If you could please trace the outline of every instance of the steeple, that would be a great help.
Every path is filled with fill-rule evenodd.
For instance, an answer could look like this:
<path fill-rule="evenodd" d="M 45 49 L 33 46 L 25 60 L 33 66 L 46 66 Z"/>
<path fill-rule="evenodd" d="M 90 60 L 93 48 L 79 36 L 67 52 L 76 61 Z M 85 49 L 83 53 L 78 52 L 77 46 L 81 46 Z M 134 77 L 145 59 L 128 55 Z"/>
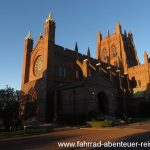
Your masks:
<path fill-rule="evenodd" d="M 124 35 L 127 36 L 126 30 L 124 30 Z"/>
<path fill-rule="evenodd" d="M 78 54 L 78 46 L 76 41 L 75 46 L 75 50 Z"/>
<path fill-rule="evenodd" d="M 107 32 L 108 38 L 110 36 L 109 31 L 108 29 L 108 34 Z"/>
<path fill-rule="evenodd" d="M 55 43 L 55 23 L 53 18 L 52 13 L 49 13 L 49 14 L 45 22 L 45 34 L 44 35 L 48 40 L 49 41 L 53 43 Z"/>
<path fill-rule="evenodd" d="M 121 26 L 119 22 L 117 22 L 116 27 L 116 32 L 117 34 L 121 34 L 122 33 Z"/>
<path fill-rule="evenodd" d="M 25 40 L 29 39 L 33 39 L 32 38 L 30 30 L 25 38 Z"/>
<path fill-rule="evenodd" d="M 53 18 L 52 13 L 50 12 L 46 20 L 46 22 L 49 21 L 54 21 Z"/>
<path fill-rule="evenodd" d="M 148 62 L 148 55 L 146 51 L 144 53 L 144 64 L 147 64 Z"/>
<path fill-rule="evenodd" d="M 99 31 L 97 34 L 97 40 L 99 43 L 102 39 L 102 35 Z"/>
<path fill-rule="evenodd" d="M 89 59 L 90 57 L 90 48 L 88 46 L 87 55 Z"/>
<path fill-rule="evenodd" d="M 31 34 L 30 30 L 25 38 L 25 50 L 29 51 L 30 53 L 32 51 L 33 47 L 33 39 L 31 35 Z"/>
<path fill-rule="evenodd" d="M 33 49 L 33 40 L 31 34 L 31 32 L 28 32 L 27 36 L 25 38 L 24 53 L 24 58 L 23 67 L 22 82 L 22 86 L 27 82 L 29 81 L 29 77 L 30 63 L 30 59 L 31 53 Z"/>
<path fill-rule="evenodd" d="M 131 31 L 129 31 L 128 36 L 128 38 L 132 39 L 130 40 L 133 41 L 133 35 Z"/>

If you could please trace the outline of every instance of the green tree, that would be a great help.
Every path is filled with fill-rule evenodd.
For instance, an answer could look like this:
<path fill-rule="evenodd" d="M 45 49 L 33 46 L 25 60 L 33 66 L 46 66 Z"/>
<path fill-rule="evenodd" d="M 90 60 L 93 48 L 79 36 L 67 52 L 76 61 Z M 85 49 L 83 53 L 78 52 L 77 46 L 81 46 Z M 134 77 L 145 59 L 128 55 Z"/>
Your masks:
<path fill-rule="evenodd" d="M 21 91 L 17 91 L 12 88 L 8 86 L 7 85 L 5 89 L 0 89 L 0 117 L 3 121 L 4 125 L 7 130 L 9 130 L 17 125 L 16 124 L 16 123 L 18 119 L 19 103 L 21 96 Z"/>

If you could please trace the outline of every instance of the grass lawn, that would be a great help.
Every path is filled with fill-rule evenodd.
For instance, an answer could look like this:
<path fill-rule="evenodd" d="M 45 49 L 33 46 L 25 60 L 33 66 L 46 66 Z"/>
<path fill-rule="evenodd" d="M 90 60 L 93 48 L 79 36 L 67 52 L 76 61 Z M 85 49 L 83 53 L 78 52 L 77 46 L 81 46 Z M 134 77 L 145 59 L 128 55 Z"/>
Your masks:
<path fill-rule="evenodd" d="M 88 121 L 87 124 L 89 127 L 109 127 L 113 126 L 113 125 L 112 121 Z"/>
<path fill-rule="evenodd" d="M 50 131 L 46 128 L 38 128 L 40 129 L 36 128 L 37 129 L 32 128 L 34 129 L 26 129 L 24 133 L 24 130 L 12 131 L 10 131 L 0 132 L 0 139 L 5 138 L 11 137 L 26 136 L 38 134 L 48 133 L 46 132 Z"/>

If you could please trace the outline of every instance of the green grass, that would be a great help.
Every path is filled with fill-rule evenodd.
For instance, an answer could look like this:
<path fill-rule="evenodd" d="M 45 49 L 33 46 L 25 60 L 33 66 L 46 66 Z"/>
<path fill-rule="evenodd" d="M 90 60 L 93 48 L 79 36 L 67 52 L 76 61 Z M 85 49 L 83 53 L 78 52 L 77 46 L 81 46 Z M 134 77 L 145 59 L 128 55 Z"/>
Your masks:
<path fill-rule="evenodd" d="M 0 139 L 3 138 L 14 137 L 23 136 L 27 136 L 40 134 L 47 133 L 49 130 L 45 128 L 41 128 L 37 129 L 38 128 L 34 129 L 29 129 L 31 128 L 27 129 L 26 129 L 24 134 L 24 130 L 12 131 L 10 131 L 0 132 Z"/>
<path fill-rule="evenodd" d="M 92 127 L 109 127 L 113 126 L 113 125 L 112 121 L 88 121 L 87 124 L 87 126 Z"/>
<path fill-rule="evenodd" d="M 9 137 L 18 136 L 24 135 L 24 131 L 22 130 L 18 130 L 20 131 L 12 131 L 0 132 L 0 138 L 5 138 Z"/>

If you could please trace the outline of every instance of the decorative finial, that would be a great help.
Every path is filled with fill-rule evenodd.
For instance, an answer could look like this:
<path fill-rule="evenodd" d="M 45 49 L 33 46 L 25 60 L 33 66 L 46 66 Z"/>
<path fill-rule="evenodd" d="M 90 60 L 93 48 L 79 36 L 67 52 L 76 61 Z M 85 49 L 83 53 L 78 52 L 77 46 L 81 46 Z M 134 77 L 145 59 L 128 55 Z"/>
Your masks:
<path fill-rule="evenodd" d="M 46 22 L 49 21 L 53 21 L 53 17 L 51 12 L 50 12 L 47 19 L 46 18 Z"/>
<path fill-rule="evenodd" d="M 31 32 L 29 31 L 25 39 L 27 40 L 28 39 L 32 39 Z"/>
<path fill-rule="evenodd" d="M 43 37 L 41 31 L 40 34 L 40 38 L 42 38 Z"/>
<path fill-rule="evenodd" d="M 147 54 L 147 51 L 145 49 L 144 54 Z"/>

